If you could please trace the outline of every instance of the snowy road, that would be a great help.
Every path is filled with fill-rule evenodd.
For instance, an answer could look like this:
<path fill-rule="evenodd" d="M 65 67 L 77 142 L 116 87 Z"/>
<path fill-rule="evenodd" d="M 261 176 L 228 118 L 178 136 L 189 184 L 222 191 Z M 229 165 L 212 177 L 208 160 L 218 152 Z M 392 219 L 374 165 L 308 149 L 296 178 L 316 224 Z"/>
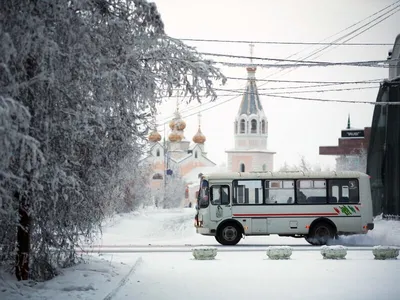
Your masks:
<path fill-rule="evenodd" d="M 346 260 L 331 260 L 323 259 L 318 246 L 311 246 L 303 239 L 274 236 L 256 237 L 247 237 L 235 246 L 220 246 L 213 237 L 197 235 L 193 224 L 194 209 L 158 210 L 154 209 L 136 213 L 119 215 L 105 224 L 103 234 L 94 244 L 83 247 L 86 263 L 62 270 L 62 274 L 47 282 L 30 285 L 22 285 L 14 280 L 0 280 L 0 299 L 22 300 L 29 298 L 33 300 L 56 299 L 60 300 L 79 299 L 121 300 L 125 299 L 146 300 L 206 299 L 211 298 L 220 300 L 248 298 L 259 299 L 305 299 L 309 300 L 330 299 L 352 300 L 399 299 L 400 287 L 397 282 L 400 271 L 400 260 L 375 260 L 371 250 L 374 245 L 391 245 L 400 246 L 400 222 L 376 220 L 374 230 L 365 235 L 342 237 L 336 242 L 348 248 Z M 193 259 L 192 248 L 205 245 L 218 247 L 217 259 L 210 261 L 198 261 Z M 293 253 L 289 260 L 271 260 L 267 258 L 266 249 L 270 246 L 286 245 L 292 247 Z"/>
<path fill-rule="evenodd" d="M 100 247 L 90 247 L 79 250 L 81 252 L 90 254 L 91 253 L 155 253 L 188 252 L 192 252 L 192 249 L 196 247 L 209 246 L 216 247 L 219 252 L 255 252 L 266 251 L 269 246 L 276 246 L 276 244 L 264 245 L 258 244 L 250 245 L 223 246 L 212 244 L 195 244 L 191 245 L 148 245 L 150 246 L 142 245 L 121 245 L 117 246 L 113 245 L 104 245 Z M 290 246 L 294 252 L 301 251 L 321 251 L 319 246 L 280 244 L 280 246 Z M 372 251 L 373 246 L 346 246 L 349 251 Z"/>
<path fill-rule="evenodd" d="M 279 245 L 283 245 L 310 250 L 317 248 L 310 245 L 302 238 L 280 237 L 276 235 L 266 236 L 251 236 L 241 240 L 238 245 L 231 247 L 222 246 L 211 236 L 204 236 L 197 234 L 193 225 L 194 221 L 195 209 L 155 210 L 148 210 L 138 213 L 121 215 L 110 221 L 106 224 L 103 236 L 90 247 L 84 247 L 85 250 L 98 250 L 110 252 L 112 247 L 114 250 L 121 249 L 125 251 L 151 251 L 168 248 L 168 249 L 177 248 L 186 250 L 188 247 L 201 246 L 205 245 L 218 247 L 222 251 L 244 251 L 249 249 L 258 248 L 262 250 L 269 246 Z M 375 225 L 375 229 L 366 235 L 360 235 L 341 237 L 333 243 L 340 244 L 349 247 L 370 247 L 378 245 L 391 245 L 400 246 L 400 229 L 397 222 L 389 221 L 376 220 Z"/>
<path fill-rule="evenodd" d="M 393 300 L 397 299 L 400 292 L 400 287 L 397 283 L 397 276 L 400 272 L 400 261 L 374 261 L 371 251 L 349 251 L 346 260 L 324 260 L 317 251 L 304 251 L 294 252 L 290 260 L 278 261 L 269 260 L 263 251 L 249 253 L 245 252 L 228 252 L 218 253 L 217 258 L 211 261 L 197 261 L 188 253 L 154 253 L 140 254 L 140 264 L 127 279 L 125 284 L 114 294 L 112 300 L 132 299 L 139 300 L 151 300 L 155 299 L 172 300 L 189 298 L 193 300 L 216 299 L 220 300 L 249 298 L 256 299 L 304 299 L 315 300 L 320 299 L 363 300 L 388 299 Z M 136 255 L 132 257 L 128 254 L 113 255 L 113 261 L 122 261 L 133 266 L 138 259 Z"/>

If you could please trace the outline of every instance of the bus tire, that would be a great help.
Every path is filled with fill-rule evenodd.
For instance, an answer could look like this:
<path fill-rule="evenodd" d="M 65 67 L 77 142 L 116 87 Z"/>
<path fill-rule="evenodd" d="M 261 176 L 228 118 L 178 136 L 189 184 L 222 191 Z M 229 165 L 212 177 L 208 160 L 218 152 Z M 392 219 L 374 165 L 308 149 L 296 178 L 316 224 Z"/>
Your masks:
<path fill-rule="evenodd" d="M 217 242 L 221 244 L 221 242 L 219 238 L 219 235 L 216 235 L 215 238 Z"/>
<path fill-rule="evenodd" d="M 225 245 L 235 245 L 240 241 L 242 236 L 242 232 L 238 225 L 237 225 L 233 223 L 224 223 L 219 229 L 216 236 L 216 239 L 220 244 Z"/>
<path fill-rule="evenodd" d="M 325 245 L 327 244 L 329 240 L 334 239 L 337 234 L 335 229 L 332 225 L 327 222 L 322 221 L 315 224 L 310 228 L 309 234 L 305 237 L 306 241 L 312 245 Z"/>

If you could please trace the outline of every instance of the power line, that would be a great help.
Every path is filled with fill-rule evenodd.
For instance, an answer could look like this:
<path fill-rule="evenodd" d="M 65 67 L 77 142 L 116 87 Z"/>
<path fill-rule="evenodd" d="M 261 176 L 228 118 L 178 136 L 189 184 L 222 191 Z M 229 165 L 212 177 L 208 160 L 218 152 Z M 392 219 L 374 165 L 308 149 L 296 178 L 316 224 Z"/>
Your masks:
<path fill-rule="evenodd" d="M 349 46 L 393 46 L 393 43 L 349 43 L 345 44 L 341 43 L 317 42 L 296 42 L 274 41 L 261 41 L 239 40 L 234 40 L 212 39 L 204 39 L 184 38 L 175 38 L 184 41 L 205 42 L 228 43 L 236 43 L 257 44 L 261 44 L 284 45 L 326 45 Z"/>
<path fill-rule="evenodd" d="M 368 30 L 385 20 L 392 15 L 399 11 L 392 12 L 393 11 L 393 10 L 390 10 L 383 13 L 377 17 L 363 25 L 344 35 L 334 40 L 333 43 L 336 43 L 348 37 L 348 39 L 341 43 L 349 42 L 348 41 L 352 39 L 353 39 Z M 356 23 L 344 30 L 344 31 L 353 27 L 359 24 L 368 19 L 377 15 L 388 8 L 395 6 L 394 11 L 396 9 L 400 7 L 399 2 L 400 4 L 400 0 L 397 0 L 397 1 L 389 5 L 375 13 L 364 19 Z M 307 59 L 333 46 L 334 45 L 330 45 L 323 47 L 315 51 L 303 58 L 303 59 Z M 387 17 L 370 26 L 361 32 L 356 34 L 356 35 L 351 37 L 350 38 L 349 36 L 369 25 L 373 22 L 383 17 L 386 16 Z M 286 74 L 294 70 L 292 69 L 293 70 L 288 70 L 283 74 Z M 393 13 L 389 14 L 390 12 Z M 318 57 L 321 55 L 317 56 Z"/>
<path fill-rule="evenodd" d="M 351 100 L 333 99 L 313 98 L 309 97 L 287 96 L 282 95 L 278 94 L 262 94 L 268 96 L 271 98 L 279 98 L 295 100 L 308 101 L 336 103 L 357 104 L 384 105 L 382 106 L 389 105 L 400 105 L 400 102 L 375 102 L 367 101 Z M 193 113 L 182 116 L 184 118 L 191 117 L 189 116 L 197 115 L 199 111 L 203 112 L 216 107 L 232 100 L 233 99 L 238 97 L 236 95 L 234 98 L 228 99 L 224 101 L 222 101 L 212 106 Z M 156 127 L 160 127 L 169 122 L 171 120 L 168 120 L 163 122 L 161 124 Z"/>
<path fill-rule="evenodd" d="M 291 91 L 283 91 L 275 93 L 274 91 L 274 94 L 285 94 L 306 93 L 313 93 L 332 92 L 345 91 L 354 90 L 373 89 L 380 88 L 377 86 L 370 86 L 368 87 L 356 87 L 350 88 L 330 89 L 311 90 Z M 226 89 L 221 89 L 215 88 L 215 90 L 222 91 L 232 92 L 236 93 L 240 93 L 240 95 L 251 94 L 255 94 L 253 93 L 248 93 L 248 92 L 244 90 Z M 272 90 L 278 90 L 280 89 L 278 88 L 274 88 L 272 89 L 266 89 L 267 91 Z M 259 95 L 268 95 L 270 94 L 262 93 L 256 93 Z M 284 88 L 283 88 L 279 90 L 285 90 Z M 220 96 L 222 95 L 217 95 Z"/>
<path fill-rule="evenodd" d="M 315 65 L 322 64 L 322 65 L 329 64 L 370 64 L 383 63 L 387 63 L 387 60 L 373 60 L 365 61 L 343 62 L 339 62 L 317 61 L 298 60 L 284 59 L 278 58 L 260 57 L 248 56 L 238 55 L 219 53 L 213 53 L 203 52 L 199 54 L 210 56 L 220 57 L 237 58 L 246 59 L 261 60 L 268 61 L 287 62 L 298 63 L 300 62 L 306 64 L 311 64 Z M 248 65 L 251 66 L 252 64 Z"/>
<path fill-rule="evenodd" d="M 304 60 L 309 58 L 316 54 L 317 54 L 330 47 L 341 40 L 356 32 L 372 23 L 374 21 L 388 14 L 391 11 L 386 11 L 378 17 L 361 26 L 360 26 L 351 32 L 344 35 L 331 42 L 327 46 L 317 50 L 306 56 L 302 58 Z M 400 6 L 396 6 L 400 2 L 400 0 L 398 0 L 393 3 L 385 7 L 363 19 L 328 37 L 321 41 L 323 42 L 327 40 L 348 30 L 356 26 L 390 8 L 395 5 L 395 9 Z M 280 73 L 285 70 L 281 69 L 269 75 L 258 81 L 262 81 L 266 80 L 266 82 L 258 87 L 262 87 L 269 82 L 266 79 L 276 74 Z M 311 47 L 311 45 L 306 48 L 289 55 L 286 59 L 288 59 L 306 50 Z M 286 74 L 294 70 L 293 67 L 287 71 L 283 74 Z M 355 36 L 345 40 L 347 42 L 355 37 Z M 233 96 L 232 100 L 237 98 L 239 96 Z M 378 22 L 372 26 L 367 29 L 367 30 L 374 26 L 378 24 Z"/>
<path fill-rule="evenodd" d="M 386 16 L 382 19 L 366 28 L 352 37 L 347 39 L 341 43 L 345 43 L 350 40 L 353 39 L 358 36 L 370 29 L 374 27 L 400 11 L 400 5 L 394 8 L 393 12 Z M 336 47 L 338 46 L 336 45 L 331 45 Z M 320 57 L 320 55 L 316 57 L 316 58 Z M 379 19 L 379 16 L 378 18 L 375 19 Z M 329 49 L 332 50 L 333 48 Z M 369 23 L 365 24 L 368 25 L 368 24 Z"/>
<path fill-rule="evenodd" d="M 341 66 L 364 67 L 388 68 L 390 67 L 387 61 L 376 61 L 374 62 L 370 61 L 348 62 L 328 62 L 324 63 L 320 62 L 314 63 L 300 63 L 302 62 L 291 64 L 283 64 L 261 63 L 251 63 L 253 64 L 234 62 L 214 61 L 214 63 L 220 64 L 229 67 L 251 67 L 268 68 L 289 69 L 303 67 L 334 67 Z"/>
<path fill-rule="evenodd" d="M 380 82 L 384 80 L 385 79 L 371 79 L 359 81 L 315 81 L 297 80 L 293 80 L 273 79 L 255 79 L 256 82 L 262 82 L 283 83 L 300 83 L 321 84 L 339 84 L 337 85 L 344 84 L 360 84 L 376 82 Z M 246 77 L 226 77 L 227 79 L 238 80 L 246 80 L 247 82 L 248 78 Z"/>
<path fill-rule="evenodd" d="M 332 42 L 328 43 L 327 47 L 318 50 L 310 54 L 303 58 L 303 60 L 309 58 L 314 55 L 319 53 L 328 48 L 335 45 L 339 41 L 345 38 L 359 30 L 367 26 L 376 20 L 388 14 L 388 12 L 382 13 L 382 15 L 352 31 L 353 32 L 348 33 Z M 333 35 L 332 35 L 322 41 L 324 41 L 335 36 L 352 28 L 378 14 L 387 9 L 399 3 L 400 0 L 398 0 L 369 16 L 355 23 Z M 350 103 L 349 101 L 343 100 L 332 100 L 325 99 L 319 100 L 316 98 L 309 98 L 293 97 L 276 95 L 275 97 L 296 99 L 301 100 L 320 101 L 343 102 Z M 210 107 L 200 110 L 205 111 L 233 100 L 238 98 L 241 95 L 235 96 Z M 282 72 L 282 70 L 277 71 L 272 74 L 258 81 L 267 81 L 259 87 L 264 85 L 269 82 L 272 82 L 272 80 L 264 80 L 269 77 L 275 74 Z M 346 40 L 346 42 L 350 40 L 381 22 L 377 22 L 362 32 L 357 35 Z M 308 48 L 306 48 L 288 56 L 287 59 L 288 59 L 302 52 Z M 198 113 L 197 110 L 196 112 L 185 116 L 185 117 L 189 117 Z M 374 102 L 365 102 L 371 104 L 377 104 Z M 268 95 L 269 96 L 274 97 L 273 93 Z M 387 104 L 381 102 L 379 104 Z M 393 103 L 388 104 L 393 106 Z M 400 7 L 398 5 L 395 9 Z M 362 102 L 355 102 L 358 103 L 364 103 Z M 394 11 L 391 15 L 395 13 Z M 379 21 L 386 20 L 384 19 Z"/>
<path fill-rule="evenodd" d="M 309 83 L 313 85 L 291 86 L 276 87 L 266 88 L 259 88 L 256 90 L 260 91 L 264 90 L 269 91 L 277 90 L 281 91 L 285 91 L 293 89 L 295 90 L 300 89 L 316 87 L 317 88 L 336 85 L 340 86 L 352 84 L 367 84 L 380 83 L 385 79 L 371 79 L 373 80 L 353 81 L 337 81 L 339 82 L 331 81 L 307 81 L 285 80 L 276 80 L 276 82 L 304 83 Z M 300 93 L 313 92 L 334 91 L 355 90 L 359 89 L 363 89 L 376 88 L 372 87 L 361 88 L 351 87 L 352 88 L 347 88 L 324 90 L 293 91 L 281 93 Z M 237 96 L 242 96 L 246 90 L 242 89 L 225 89 L 221 88 L 219 89 L 215 88 L 216 90 L 225 91 L 232 91 L 235 93 L 227 94 L 217 94 L 217 97 L 223 97 L 232 96 L 241 93 Z M 182 113 L 190 111 L 198 108 L 202 105 L 198 105 L 194 107 L 189 107 L 180 111 Z M 169 96 L 169 98 L 179 98 L 183 96 L 176 95 L 174 96 Z M 233 77 L 233 79 L 239 79 L 248 80 L 248 78 L 239 78 Z M 179 89 L 177 92 L 184 91 Z M 259 95 L 263 95 L 261 92 Z M 269 81 L 274 81 L 273 79 Z M 165 98 L 164 96 L 160 98 Z"/>

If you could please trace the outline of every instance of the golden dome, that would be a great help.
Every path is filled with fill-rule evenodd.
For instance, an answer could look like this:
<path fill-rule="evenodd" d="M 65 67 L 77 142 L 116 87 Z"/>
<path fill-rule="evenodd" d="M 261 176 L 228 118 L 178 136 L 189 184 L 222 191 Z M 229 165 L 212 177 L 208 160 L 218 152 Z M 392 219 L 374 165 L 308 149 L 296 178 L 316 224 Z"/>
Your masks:
<path fill-rule="evenodd" d="M 172 142 L 178 142 L 182 140 L 183 138 L 183 137 L 180 133 L 175 130 L 171 132 L 169 136 L 169 140 Z"/>
<path fill-rule="evenodd" d="M 175 130 L 173 129 L 179 130 L 183 130 L 186 128 L 186 124 L 184 120 L 182 119 L 178 109 L 177 109 L 174 114 L 175 115 L 173 119 L 173 120 L 170 121 L 169 126 L 171 130 Z"/>
<path fill-rule="evenodd" d="M 150 133 L 149 138 L 148 136 L 149 141 L 153 142 L 157 142 L 161 140 L 161 136 L 155 129 L 154 131 Z"/>
<path fill-rule="evenodd" d="M 199 144 L 203 144 L 206 140 L 206 137 L 205 136 L 201 131 L 200 127 L 199 127 L 197 132 L 193 137 L 192 141 Z"/>
<path fill-rule="evenodd" d="M 175 119 L 174 119 L 170 121 L 169 126 L 172 131 L 175 127 Z"/>
<path fill-rule="evenodd" d="M 174 118 L 174 119 L 170 121 L 169 126 L 171 130 L 175 130 L 173 129 L 180 130 L 184 130 L 186 127 L 186 122 L 180 118 Z"/>
<path fill-rule="evenodd" d="M 186 128 L 186 124 L 185 121 L 181 120 L 183 119 L 179 119 L 175 121 L 175 126 L 177 130 L 183 130 Z"/>

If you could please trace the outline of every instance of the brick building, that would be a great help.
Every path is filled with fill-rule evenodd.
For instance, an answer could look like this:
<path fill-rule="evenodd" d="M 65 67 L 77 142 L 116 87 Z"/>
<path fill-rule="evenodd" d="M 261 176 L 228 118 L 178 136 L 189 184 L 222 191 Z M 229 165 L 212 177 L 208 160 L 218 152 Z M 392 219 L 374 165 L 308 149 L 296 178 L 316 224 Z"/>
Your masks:
<path fill-rule="evenodd" d="M 327 155 L 336 156 L 336 171 L 349 170 L 359 171 L 366 172 L 367 152 L 369 144 L 371 129 L 370 127 L 366 127 L 363 129 L 355 129 L 350 126 L 350 117 L 349 115 L 347 127 L 341 131 L 341 136 L 338 140 L 338 146 L 319 146 L 319 155 Z"/>

